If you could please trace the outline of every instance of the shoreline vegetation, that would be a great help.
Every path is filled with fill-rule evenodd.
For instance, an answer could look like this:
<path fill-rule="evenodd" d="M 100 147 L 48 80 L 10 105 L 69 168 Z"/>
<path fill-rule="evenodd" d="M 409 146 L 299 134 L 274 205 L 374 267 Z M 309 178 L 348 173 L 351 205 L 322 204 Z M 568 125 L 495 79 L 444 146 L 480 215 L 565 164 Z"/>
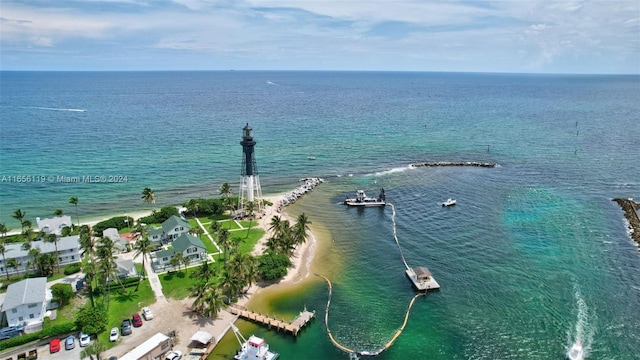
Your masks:
<path fill-rule="evenodd" d="M 640 203 L 636 203 L 633 199 L 614 198 L 613 201 L 617 203 L 621 208 L 627 221 L 630 236 L 639 246 L 638 250 L 640 251 L 640 218 L 638 215 L 638 206 L 640 206 Z"/>

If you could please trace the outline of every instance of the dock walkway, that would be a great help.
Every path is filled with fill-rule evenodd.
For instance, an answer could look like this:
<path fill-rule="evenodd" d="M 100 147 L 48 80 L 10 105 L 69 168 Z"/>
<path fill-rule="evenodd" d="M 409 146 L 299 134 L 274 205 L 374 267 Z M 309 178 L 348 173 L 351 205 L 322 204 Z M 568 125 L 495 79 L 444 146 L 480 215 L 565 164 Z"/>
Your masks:
<path fill-rule="evenodd" d="M 251 311 L 240 305 L 234 304 L 229 306 L 228 310 L 233 314 L 241 317 L 261 324 L 266 325 L 270 328 L 274 327 L 279 331 L 281 330 L 294 336 L 297 336 L 301 329 L 309 323 L 315 316 L 315 311 L 311 312 L 306 310 L 300 312 L 298 316 L 290 323 L 265 315 Z"/>

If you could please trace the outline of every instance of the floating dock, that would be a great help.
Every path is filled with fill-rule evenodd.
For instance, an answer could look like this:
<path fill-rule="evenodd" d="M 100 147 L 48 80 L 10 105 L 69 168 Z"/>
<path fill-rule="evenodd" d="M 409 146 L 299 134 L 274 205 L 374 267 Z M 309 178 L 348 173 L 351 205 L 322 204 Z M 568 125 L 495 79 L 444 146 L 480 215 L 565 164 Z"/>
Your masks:
<path fill-rule="evenodd" d="M 406 270 L 406 274 L 412 282 L 414 286 L 417 290 L 424 291 L 439 289 L 441 287 L 433 277 L 430 272 L 426 267 L 414 267 L 416 268 Z"/>
<path fill-rule="evenodd" d="M 279 331 L 281 330 L 294 336 L 297 336 L 301 329 L 305 327 L 315 316 L 315 311 L 311 312 L 306 310 L 300 312 L 298 316 L 290 323 L 265 315 L 251 311 L 242 306 L 235 304 L 229 306 L 228 310 L 233 314 L 260 324 L 267 325 L 270 330 L 273 326 Z"/>

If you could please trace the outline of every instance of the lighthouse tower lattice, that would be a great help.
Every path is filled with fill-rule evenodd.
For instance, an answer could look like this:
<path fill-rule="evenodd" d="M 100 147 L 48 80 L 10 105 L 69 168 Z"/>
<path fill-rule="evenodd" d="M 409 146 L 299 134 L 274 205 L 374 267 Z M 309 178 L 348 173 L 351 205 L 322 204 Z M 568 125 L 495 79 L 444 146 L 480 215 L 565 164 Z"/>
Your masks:
<path fill-rule="evenodd" d="M 242 140 L 240 143 L 243 148 L 243 156 L 242 163 L 239 202 L 238 207 L 240 214 L 244 215 L 246 205 L 249 203 L 253 203 L 255 212 L 261 211 L 262 207 L 262 194 L 261 189 L 254 152 L 255 141 L 252 134 L 252 128 L 247 124 L 243 129 L 243 135 Z"/>

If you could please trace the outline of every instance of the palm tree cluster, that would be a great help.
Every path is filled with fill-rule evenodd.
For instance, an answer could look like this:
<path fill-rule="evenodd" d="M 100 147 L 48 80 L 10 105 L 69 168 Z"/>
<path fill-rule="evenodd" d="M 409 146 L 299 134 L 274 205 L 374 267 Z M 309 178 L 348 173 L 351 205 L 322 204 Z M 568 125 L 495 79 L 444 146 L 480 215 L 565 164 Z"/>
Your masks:
<path fill-rule="evenodd" d="M 271 219 L 269 231 L 272 231 L 272 236 L 267 241 L 267 251 L 276 254 L 284 254 L 290 257 L 293 253 L 297 245 L 302 244 L 307 241 L 308 235 L 307 230 L 309 230 L 308 224 L 311 224 L 308 217 L 303 213 L 297 217 L 297 222 L 292 226 L 288 220 L 284 220 L 279 216 L 275 216 Z"/>

